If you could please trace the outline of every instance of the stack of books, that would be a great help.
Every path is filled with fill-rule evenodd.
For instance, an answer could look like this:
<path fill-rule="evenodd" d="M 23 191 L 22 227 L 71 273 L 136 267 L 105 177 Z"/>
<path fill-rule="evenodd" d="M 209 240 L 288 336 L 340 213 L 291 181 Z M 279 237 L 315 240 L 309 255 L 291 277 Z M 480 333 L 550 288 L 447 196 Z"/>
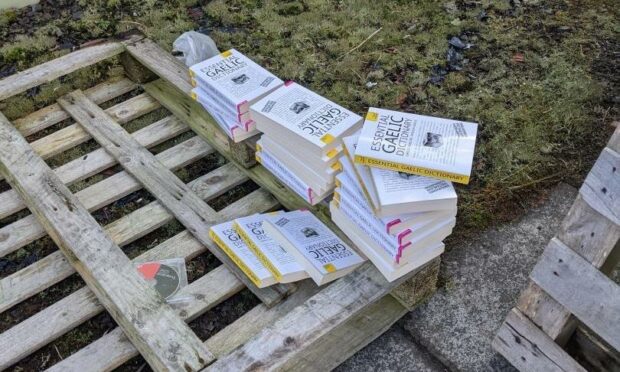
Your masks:
<path fill-rule="evenodd" d="M 345 156 L 339 159 L 343 172 L 337 176 L 336 189 L 330 207 L 333 220 L 383 274 L 389 281 L 393 281 L 418 268 L 444 252 L 443 240 L 450 235 L 456 222 L 457 196 L 453 186 L 448 180 L 464 182 L 469 179 L 477 126 L 474 124 L 371 108 L 361 131 L 343 139 Z"/>
<path fill-rule="evenodd" d="M 199 102 L 234 142 L 239 142 L 258 134 L 255 123 L 249 110 L 250 106 L 279 87 L 283 85 L 283 81 L 236 50 L 232 49 L 192 66 L 189 70 L 193 88 L 191 94 L 192 98 Z"/>
<path fill-rule="evenodd" d="M 260 288 L 279 283 L 290 283 L 310 277 L 319 286 L 348 274 L 366 260 L 339 238 L 309 211 L 297 211 L 289 212 L 279 211 L 265 214 L 257 214 L 241 218 L 214 226 L 209 230 L 211 238 L 253 282 Z"/>
<path fill-rule="evenodd" d="M 335 176 L 339 171 L 337 160 L 342 151 L 342 138 L 358 130 L 363 121 L 360 116 L 321 96 L 293 82 L 288 82 L 250 107 L 251 116 L 256 123 L 256 129 L 264 134 L 257 143 L 256 157 L 259 162 L 290 188 L 312 205 L 316 204 L 332 193 L 335 185 Z"/>

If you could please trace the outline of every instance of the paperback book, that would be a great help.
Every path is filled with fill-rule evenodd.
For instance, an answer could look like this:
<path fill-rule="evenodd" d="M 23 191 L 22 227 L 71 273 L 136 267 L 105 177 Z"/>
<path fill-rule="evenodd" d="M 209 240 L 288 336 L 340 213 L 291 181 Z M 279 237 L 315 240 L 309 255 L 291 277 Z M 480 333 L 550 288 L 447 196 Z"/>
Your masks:
<path fill-rule="evenodd" d="M 264 266 L 268 269 L 278 282 L 282 283 L 286 283 L 298 281 L 307 278 L 308 276 L 303 267 L 296 261 L 295 257 L 282 248 L 279 243 L 268 234 L 263 227 L 263 222 L 266 215 L 280 215 L 284 212 L 275 212 L 271 214 L 257 214 L 241 218 L 234 220 L 234 227 L 236 231 L 251 250 L 259 259 Z"/>
<path fill-rule="evenodd" d="M 307 272 L 317 285 L 322 285 L 348 274 L 364 262 L 362 257 L 339 238 L 327 227 L 310 212 L 305 209 L 266 217 L 264 227 L 266 232 L 273 237 L 302 264 Z"/>
<path fill-rule="evenodd" d="M 288 152 L 285 148 L 274 141 L 270 140 L 267 136 L 263 136 L 257 142 L 257 151 L 261 151 L 265 149 L 289 170 L 296 175 L 313 189 L 321 193 L 333 189 L 334 185 L 335 175 L 339 172 L 340 168 L 339 164 L 335 163 L 323 169 L 317 169 L 313 168 L 305 161 Z"/>
<path fill-rule="evenodd" d="M 469 182 L 473 159 L 477 130 L 477 123 L 472 123 L 374 108 L 370 108 L 367 114 L 357 146 L 354 159 L 356 163 L 369 166 L 466 184 Z"/>
<path fill-rule="evenodd" d="M 342 138 L 358 129 L 362 121 L 360 116 L 329 100 L 293 82 L 287 82 L 285 85 L 268 96 L 251 106 L 252 117 L 257 123 L 258 130 L 268 135 L 273 139 L 310 156 L 320 157 L 339 147 Z"/>
<path fill-rule="evenodd" d="M 231 122 L 237 123 L 244 128 L 244 124 L 251 121 L 251 116 L 249 111 L 242 113 L 238 113 L 228 106 L 221 102 L 218 98 L 202 88 L 195 85 L 191 92 L 191 96 L 202 104 L 210 106 L 224 117 Z M 194 84 L 194 80 L 192 80 L 192 84 Z"/>
<path fill-rule="evenodd" d="M 386 170 L 370 168 L 370 179 L 363 176 L 362 180 L 366 182 L 366 190 L 374 190 L 379 208 L 374 208 L 368 203 L 375 215 L 380 218 L 391 218 L 395 216 L 435 212 L 440 215 L 456 215 L 457 205 L 457 196 L 453 186 L 450 182 Z M 348 157 L 344 156 L 339 161 L 343 170 L 351 179 L 356 178 L 355 167 Z M 359 177 L 356 182 L 368 202 L 369 200 L 363 190 Z"/>
<path fill-rule="evenodd" d="M 233 121 L 228 116 L 223 116 L 221 112 L 211 106 L 208 102 L 201 100 L 199 96 L 192 94 L 192 97 L 200 103 L 209 113 L 221 129 L 236 143 L 237 143 L 254 136 L 260 133 L 256 129 L 254 122 L 250 120 L 242 125 Z"/>
<path fill-rule="evenodd" d="M 258 288 L 263 288 L 277 283 L 276 279 L 248 246 L 235 230 L 233 226 L 233 221 L 223 223 L 210 227 L 209 235 L 219 248 L 227 254 L 230 258 L 245 274 Z"/>
<path fill-rule="evenodd" d="M 377 252 L 384 255 L 385 259 L 392 261 L 398 264 L 406 262 L 420 250 L 435 242 L 441 241 L 447 237 L 451 233 L 455 223 L 455 217 L 450 217 L 440 218 L 427 225 L 423 228 L 416 231 L 408 231 L 403 233 L 399 236 L 393 236 L 386 233 L 383 229 L 383 223 L 373 215 L 368 213 L 358 204 L 353 199 L 346 197 L 341 197 L 338 192 L 333 199 L 349 218 L 357 223 L 367 234 L 372 239 L 382 248 L 382 252 Z"/>
<path fill-rule="evenodd" d="M 403 264 L 395 264 L 376 253 L 382 250 L 375 241 L 367 238 L 363 230 L 356 224 L 349 219 L 336 205 L 333 200 L 330 204 L 330 210 L 333 221 L 369 259 L 388 281 L 392 282 L 405 275 L 412 272 L 438 256 L 444 252 L 444 244 L 441 242 L 436 242 L 423 249 L 413 258 Z"/>
<path fill-rule="evenodd" d="M 357 143 L 361 131 L 357 131 L 355 134 L 343 138 L 343 142 L 344 152 L 347 159 L 342 161 L 352 165 L 348 167 L 350 176 L 351 176 L 357 180 L 363 193 L 372 209 L 375 213 L 379 212 L 380 206 L 376 190 L 375 190 L 370 171 L 368 166 L 361 164 L 354 164 L 354 155 L 356 151 Z"/>
<path fill-rule="evenodd" d="M 218 98 L 229 107 L 233 107 L 234 111 L 241 114 L 247 112 L 252 104 L 282 85 L 283 81 L 235 49 L 231 49 L 190 67 L 190 76 L 196 80 L 197 84 Z"/>
<path fill-rule="evenodd" d="M 264 149 L 255 153 L 256 160 L 279 179 L 283 183 L 289 188 L 296 193 L 311 205 L 315 205 L 332 193 L 331 189 L 322 193 L 313 189 L 303 181 L 295 174 L 289 170 L 266 150 Z"/>

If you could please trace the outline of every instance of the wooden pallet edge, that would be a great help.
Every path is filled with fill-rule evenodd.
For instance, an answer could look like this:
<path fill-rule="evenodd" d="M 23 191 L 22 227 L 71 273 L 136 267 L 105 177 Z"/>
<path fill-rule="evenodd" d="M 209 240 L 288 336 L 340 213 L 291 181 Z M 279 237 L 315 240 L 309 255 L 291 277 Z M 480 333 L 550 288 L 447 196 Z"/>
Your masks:
<path fill-rule="evenodd" d="M 531 279 L 549 295 L 567 310 L 600 336 L 604 340 L 616 349 L 620 349 L 620 325 L 618 318 L 620 311 L 620 287 L 613 282 L 587 261 L 557 239 L 552 239 L 530 275 Z"/>

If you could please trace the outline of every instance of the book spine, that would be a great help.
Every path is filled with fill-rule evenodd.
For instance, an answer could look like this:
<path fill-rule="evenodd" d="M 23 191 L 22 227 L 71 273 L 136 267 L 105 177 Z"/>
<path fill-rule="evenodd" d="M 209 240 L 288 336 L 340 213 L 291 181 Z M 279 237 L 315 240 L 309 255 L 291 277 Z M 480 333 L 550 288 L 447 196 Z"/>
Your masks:
<path fill-rule="evenodd" d="M 345 198 L 341 198 L 335 193 L 334 198 L 338 203 L 339 209 L 360 227 L 364 231 L 370 230 L 369 237 L 373 240 L 391 257 L 396 260 L 400 249 L 397 245 L 391 246 L 385 243 L 394 241 L 394 237 L 386 236 L 381 229 L 377 228 L 376 223 L 367 219 L 354 203 L 352 203 Z"/>
<path fill-rule="evenodd" d="M 234 252 L 217 234 L 210 230 L 209 233 L 210 238 L 214 241 L 219 248 L 226 253 L 229 257 L 242 271 L 257 287 L 261 287 L 262 283 L 260 279 L 256 275 Z"/>
<path fill-rule="evenodd" d="M 282 274 L 264 254 L 241 227 L 236 221 L 233 226 L 242 239 L 250 249 L 258 258 L 261 263 L 274 275 L 275 278 L 279 283 L 282 279 Z"/>
<path fill-rule="evenodd" d="M 220 92 L 204 80 L 199 77 L 201 76 L 195 76 L 194 79 L 196 79 L 196 85 L 201 86 L 204 90 L 208 90 L 210 94 L 218 98 L 224 104 L 230 107 L 234 108 L 237 114 L 245 113 L 239 111 L 240 106 L 245 102 L 240 103 L 232 101 L 230 98 Z"/>
<path fill-rule="evenodd" d="M 306 185 L 296 176 L 286 169 L 278 162 L 266 152 L 258 150 L 255 155 L 257 161 L 275 175 L 281 181 L 292 190 L 302 197 L 304 200 L 313 205 L 319 201 L 315 200 L 314 201 L 313 190 Z"/>
<path fill-rule="evenodd" d="M 366 156 L 359 155 L 355 155 L 354 162 L 358 164 L 400 172 L 402 172 L 439 179 L 464 184 L 469 184 L 470 177 L 466 175 L 462 175 L 445 171 L 417 166 L 409 165 L 387 160 L 378 159 Z"/>

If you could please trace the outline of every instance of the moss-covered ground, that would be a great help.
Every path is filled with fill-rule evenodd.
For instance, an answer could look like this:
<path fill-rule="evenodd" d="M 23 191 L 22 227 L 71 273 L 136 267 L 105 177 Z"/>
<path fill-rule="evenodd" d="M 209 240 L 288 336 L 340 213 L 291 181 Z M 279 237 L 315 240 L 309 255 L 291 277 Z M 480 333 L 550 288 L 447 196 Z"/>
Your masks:
<path fill-rule="evenodd" d="M 468 186 L 459 185 L 459 221 L 455 238 L 478 231 L 494 223 L 515 218 L 531 205 L 540 201 L 553 185 L 563 180 L 578 187 L 614 128 L 610 124 L 619 118 L 618 8 L 615 1 L 505 0 L 460 1 L 359 1 L 182 0 L 63 0 L 42 2 L 36 7 L 0 12 L 0 78 L 67 53 L 85 42 L 137 28 L 169 50 L 174 39 L 184 31 L 196 29 L 209 34 L 221 49 L 237 48 L 284 79 L 292 79 L 363 115 L 369 105 L 477 122 L 480 126 L 472 180 Z M 12 120 L 54 102 L 57 97 L 76 88 L 87 88 L 104 79 L 122 74 L 114 59 L 70 75 L 22 95 L 0 103 L 0 110 Z M 101 315 L 45 348 L 17 367 L 26 370 L 44 368 L 114 327 L 108 315 Z M 79 278 L 70 278 L 2 315 L 0 329 L 4 329 L 40 309 L 43 303 L 54 302 L 81 285 Z M 206 337 L 256 302 L 245 292 L 208 313 L 218 315 L 192 325 Z M 0 276 L 5 276 L 54 250 L 52 241 L 41 239 L 0 262 Z M 152 200 L 146 192 L 131 194 L 95 215 L 104 224 Z M 132 257 L 181 229 L 173 223 L 125 248 Z M 222 163 L 221 157 L 211 156 L 192 169 L 179 170 L 178 175 L 187 180 Z M 256 187 L 248 183 L 211 203 L 218 209 Z M 59 165 L 97 146 L 91 142 L 50 160 L 50 164 Z M 190 276 L 205 272 L 215 264 L 207 255 L 190 262 Z M 160 110 L 127 124 L 131 132 L 167 114 Z M 72 186 L 75 191 L 121 170 L 116 168 Z M 141 360 L 134 360 L 126 369 L 143 368 Z M 449 46 L 453 36 L 464 45 Z M 12 221 L 5 218 L 0 227 Z M 160 151 L 173 141 L 154 150 Z"/>

